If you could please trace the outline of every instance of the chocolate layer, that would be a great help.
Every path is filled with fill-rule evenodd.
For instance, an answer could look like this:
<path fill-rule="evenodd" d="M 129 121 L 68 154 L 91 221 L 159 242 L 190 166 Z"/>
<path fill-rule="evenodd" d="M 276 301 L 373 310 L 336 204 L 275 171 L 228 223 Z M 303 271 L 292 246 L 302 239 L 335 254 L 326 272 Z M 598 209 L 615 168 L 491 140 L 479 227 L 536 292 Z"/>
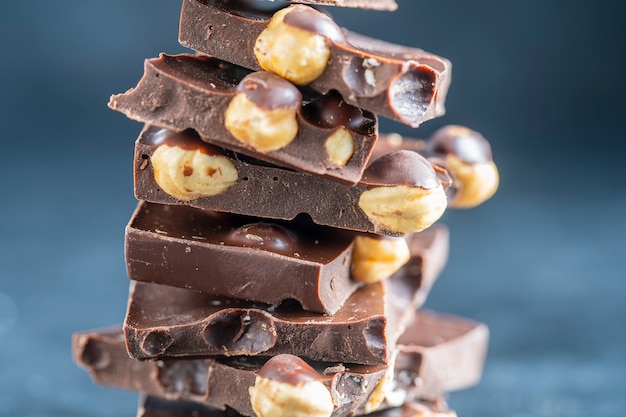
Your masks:
<path fill-rule="evenodd" d="M 430 289 L 446 262 L 448 250 L 448 230 L 439 225 L 426 231 L 411 236 L 409 244 L 412 258 L 404 267 L 385 281 L 363 287 L 354 292 L 337 312 L 331 316 L 304 311 L 295 303 L 285 303 L 277 307 L 200 293 L 192 290 L 142 282 L 132 282 L 124 327 L 129 354 L 137 358 L 173 356 L 217 355 L 273 356 L 282 353 L 308 357 L 314 360 L 368 364 L 385 364 L 389 358 L 390 351 L 417 308 L 423 304 Z"/>
<path fill-rule="evenodd" d="M 189 401 L 184 401 L 168 400 L 153 396 L 142 396 L 139 401 L 137 417 L 244 417 L 232 409 L 222 410 Z M 375 412 L 367 415 L 374 417 L 456 417 L 455 411 L 448 409 L 446 402 L 442 399 L 434 403 L 416 400 L 407 403 L 400 407 L 392 409 L 388 409 Z"/>
<path fill-rule="evenodd" d="M 157 149 L 167 143 L 183 148 L 201 148 L 204 144 L 192 131 L 174 132 L 147 126 L 137 140 L 135 150 L 135 194 L 138 199 L 163 204 L 180 204 L 208 210 L 223 211 L 251 216 L 287 220 L 292 220 L 302 213 L 308 214 L 315 223 L 342 229 L 396 236 L 418 230 L 404 231 L 393 230 L 371 218 L 359 207 L 359 200 L 364 192 L 380 186 L 390 187 L 404 185 L 426 189 L 438 184 L 433 180 L 437 177 L 434 169 L 424 164 L 423 158 L 412 152 L 398 152 L 394 157 L 385 156 L 384 160 L 374 160 L 363 175 L 364 180 L 353 187 L 306 173 L 293 171 L 265 164 L 238 154 L 224 153 L 238 174 L 236 182 L 226 190 L 216 195 L 188 200 L 181 200 L 166 193 L 156 182 L 152 156 Z M 398 177 L 398 166 L 403 171 L 405 177 Z"/>
<path fill-rule="evenodd" d="M 337 89 L 347 103 L 416 127 L 424 121 L 442 115 L 445 111 L 444 104 L 450 81 L 451 65 L 449 61 L 416 48 L 406 47 L 374 39 L 343 30 L 345 42 L 329 39 L 330 57 L 323 73 L 309 85 L 322 93 Z M 179 40 L 182 45 L 198 51 L 253 70 L 261 70 L 254 53 L 256 40 L 270 22 L 266 12 L 256 12 L 252 7 L 246 11 L 229 12 L 219 0 L 185 0 L 181 14 Z"/>
<path fill-rule="evenodd" d="M 227 358 L 223 357 L 149 360 L 143 361 L 129 358 L 126 352 L 123 335 L 119 327 L 105 330 L 78 333 L 73 336 L 73 352 L 75 361 L 90 373 L 95 382 L 119 388 L 132 390 L 170 400 L 189 401 L 224 410 L 228 407 L 246 416 L 254 417 L 248 393 L 267 358 Z M 449 371 L 451 367 L 446 361 L 455 353 L 469 361 L 480 360 L 473 368 L 482 368 L 482 357 L 480 352 L 486 342 L 486 333 L 482 325 L 461 319 L 434 315 L 437 326 L 416 327 L 423 333 L 408 345 L 398 345 L 396 352 L 396 361 L 392 372 L 384 366 L 374 366 L 308 361 L 332 395 L 334 408 L 333 417 L 355 414 L 376 410 L 376 406 L 367 402 L 388 370 L 391 376 L 385 401 L 378 407 L 387 408 L 392 404 L 405 405 L 422 398 L 423 393 L 442 389 L 442 386 L 458 386 L 459 381 L 469 381 L 462 373 L 472 367 L 462 366 L 457 373 L 445 371 L 439 375 L 450 379 L 442 384 L 440 380 L 431 378 L 432 373 L 425 373 L 426 366 L 419 361 L 419 354 L 431 366 L 441 366 Z M 444 411 L 445 404 L 441 404 L 441 396 L 447 392 L 439 391 L 439 396 L 433 397 L 430 407 Z M 441 346 L 430 344 L 423 346 L 417 345 L 425 338 L 436 340 L 441 337 Z M 415 403 L 414 411 L 423 410 L 424 404 Z M 465 324 L 459 328 L 453 323 L 459 319 Z M 446 335 L 441 329 L 457 329 Z M 397 408 L 391 415 L 402 415 Z M 475 343 L 480 338 L 482 345 Z M 453 359 L 457 364 L 462 359 Z"/>
<path fill-rule="evenodd" d="M 346 299 L 361 285 L 350 277 L 351 256 L 355 234 L 336 229 L 317 226 L 303 217 L 291 222 L 266 221 L 249 217 L 201 210 L 185 206 L 172 206 L 140 202 L 126 230 L 126 261 L 128 276 L 133 280 L 156 283 L 195 290 L 204 293 L 276 305 L 288 300 L 295 300 L 307 311 L 331 314 L 337 311 Z"/>
<path fill-rule="evenodd" d="M 108 105 L 134 120 L 179 131 L 191 128 L 198 132 L 203 140 L 256 158 L 305 172 L 309 172 L 351 184 L 359 181 L 377 137 L 377 120 L 374 114 L 356 108 L 346 103 L 335 92 L 323 96 L 317 95 L 300 99 L 294 121 L 297 125 L 297 133 L 292 142 L 280 149 L 268 151 L 257 150 L 250 145 L 237 139 L 225 125 L 227 110 L 236 95 L 247 93 L 251 101 L 264 111 L 270 111 L 279 107 L 290 107 L 298 90 L 291 84 L 268 73 L 254 73 L 223 61 L 206 56 L 184 55 L 173 56 L 161 54 L 159 58 L 145 60 L 144 74 L 136 87 L 124 93 L 112 96 Z M 343 164 L 333 161 L 325 146 L 328 138 L 342 128 L 351 136 L 354 148 L 351 157 Z M 335 115 L 336 123 L 327 123 L 322 116 L 325 112 Z M 245 89 L 243 83 L 252 83 Z"/>

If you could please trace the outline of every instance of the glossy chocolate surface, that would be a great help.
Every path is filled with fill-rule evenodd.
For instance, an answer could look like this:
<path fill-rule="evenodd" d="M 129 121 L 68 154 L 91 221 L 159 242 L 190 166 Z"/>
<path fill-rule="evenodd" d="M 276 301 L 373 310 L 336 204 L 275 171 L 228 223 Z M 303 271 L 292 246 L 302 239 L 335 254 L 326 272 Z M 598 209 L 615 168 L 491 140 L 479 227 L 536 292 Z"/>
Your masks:
<path fill-rule="evenodd" d="M 272 110 L 281 107 L 293 108 L 301 97 L 299 91 L 288 82 L 268 73 L 255 73 L 211 57 L 184 54 L 172 56 L 163 54 L 158 58 L 145 60 L 144 75 L 136 87 L 124 93 L 112 96 L 108 105 L 113 109 L 121 112 L 131 119 L 177 131 L 194 129 L 204 141 L 239 152 L 243 154 L 285 167 L 322 176 L 352 185 L 358 182 L 366 165 L 378 135 L 376 115 L 363 111 L 333 97 L 327 101 L 319 94 L 308 93 L 299 109 L 311 101 L 324 108 L 329 107 L 324 112 L 347 114 L 340 117 L 351 126 L 356 114 L 360 115 L 357 128 L 351 129 L 354 145 L 354 153 L 342 167 L 331 161 L 325 147 L 326 140 L 341 126 L 330 126 L 322 120 L 316 120 L 310 110 L 305 118 L 297 110 L 296 117 L 298 129 L 295 139 L 283 148 L 266 152 L 258 152 L 236 139 L 225 127 L 225 113 L 231 101 L 236 94 L 243 92 L 262 109 Z"/>
<path fill-rule="evenodd" d="M 173 356 L 214 355 L 270 356 L 286 353 L 322 361 L 384 364 L 389 358 L 389 354 L 406 323 L 410 322 L 417 308 L 423 304 L 430 289 L 446 262 L 448 251 L 448 230 L 443 226 L 438 225 L 423 232 L 411 235 L 409 245 L 412 257 L 405 266 L 385 281 L 363 287 L 354 292 L 332 316 L 303 311 L 296 303 L 285 303 L 277 307 L 200 293 L 192 290 L 142 282 L 132 282 L 124 327 L 129 353 L 138 358 Z"/>
<path fill-rule="evenodd" d="M 146 127 L 136 142 L 135 153 L 135 194 L 138 199 L 163 204 L 186 205 L 202 209 L 273 219 L 292 220 L 302 213 L 307 213 L 316 224 L 343 229 L 371 233 L 399 236 L 404 234 L 373 223 L 361 209 L 358 204 L 361 193 L 378 185 L 360 183 L 352 187 L 335 181 L 330 181 L 318 176 L 272 166 L 235 154 L 229 154 L 229 159 L 238 172 L 238 180 L 232 187 L 218 195 L 186 201 L 179 200 L 165 193 L 155 181 L 153 168 L 150 159 L 156 148 L 153 137 L 167 135 L 175 136 L 177 141 L 186 141 L 188 148 L 201 141 L 190 131 L 179 133 L 171 132 L 167 133 L 155 127 Z M 412 167 L 403 159 L 400 163 L 404 165 L 404 177 L 413 178 L 420 178 L 420 184 L 434 184 L 435 173 L 424 169 L 422 160 Z M 386 157 L 382 164 L 373 163 L 372 172 L 385 172 L 385 166 L 395 166 L 399 163 L 393 157 Z M 406 182 L 402 179 L 399 184 L 389 183 L 384 185 L 402 185 Z M 369 174 L 367 169 L 363 174 L 367 178 Z M 419 155 L 411 159 L 421 159 Z M 433 176 L 429 181 L 428 175 Z"/>
<path fill-rule="evenodd" d="M 484 163 L 492 161 L 492 153 L 490 143 L 480 133 L 464 127 L 451 125 L 436 130 L 426 143 L 426 152 L 433 155 L 445 156 L 450 154 L 456 156 L 463 161 L 469 163 Z"/>
<path fill-rule="evenodd" d="M 350 278 L 350 264 L 355 234 L 316 225 L 302 217 L 290 222 L 269 221 L 251 217 L 201 210 L 186 206 L 172 206 L 140 202 L 126 229 L 126 242 L 125 251 L 128 276 L 133 280 L 156 283 L 199 291 L 204 293 L 275 305 L 287 300 L 295 300 L 307 311 L 331 314 L 337 311 L 346 299 L 361 285 Z"/>
<path fill-rule="evenodd" d="M 445 100 L 450 81 L 451 65 L 449 61 L 419 49 L 389 43 L 353 33 L 344 29 L 344 38 L 337 41 L 330 40 L 331 55 L 325 72 L 309 86 L 323 94 L 336 89 L 348 103 L 376 114 L 394 119 L 411 126 L 416 127 L 424 121 L 440 116 L 445 113 Z M 181 44 L 192 49 L 256 71 L 261 70 L 253 52 L 256 39 L 270 21 L 266 12 L 254 16 L 254 10 L 244 14 L 230 12 L 219 4 L 218 0 L 184 0 L 179 35 Z M 311 9 L 310 13 L 319 13 Z"/>

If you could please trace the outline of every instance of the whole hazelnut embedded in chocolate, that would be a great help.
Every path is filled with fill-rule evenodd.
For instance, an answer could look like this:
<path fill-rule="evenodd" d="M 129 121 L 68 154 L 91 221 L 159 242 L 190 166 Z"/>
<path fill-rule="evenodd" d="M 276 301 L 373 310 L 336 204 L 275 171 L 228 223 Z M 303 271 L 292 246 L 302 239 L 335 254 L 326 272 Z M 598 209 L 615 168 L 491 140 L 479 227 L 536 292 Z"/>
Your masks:
<path fill-rule="evenodd" d="M 276 12 L 265 29 L 257 38 L 254 49 L 255 56 L 259 64 L 264 70 L 273 72 L 298 85 L 306 85 L 318 78 L 325 70 L 331 54 L 329 44 L 330 40 L 344 42 L 343 34 L 340 28 L 327 16 L 310 7 L 301 5 L 294 5 Z"/>
<path fill-rule="evenodd" d="M 348 129 L 342 127 L 338 129 L 326 139 L 324 146 L 328 157 L 333 164 L 342 167 L 350 160 L 354 153 L 354 140 L 352 135 Z"/>
<path fill-rule="evenodd" d="M 447 206 L 447 197 L 444 189 L 431 163 L 417 152 L 405 150 L 401 150 L 383 156 L 372 163 L 365 171 L 361 183 L 368 185 L 368 189 L 361 194 L 358 204 L 361 209 L 376 228 L 397 233 L 407 233 L 418 232 L 429 227 L 443 215 Z"/>
<path fill-rule="evenodd" d="M 236 92 L 225 113 L 225 127 L 235 138 L 245 145 L 263 153 L 283 148 L 292 142 L 298 134 L 297 112 L 302 104 L 302 96 L 298 89 L 290 83 L 273 74 L 262 72 L 247 75 L 238 85 Z"/>
<path fill-rule="evenodd" d="M 479 133 L 463 126 L 450 125 L 442 128 L 435 132 L 427 142 L 427 153 L 442 159 L 445 167 L 453 179 L 449 206 L 456 208 L 469 208 L 479 205 L 493 196 L 499 186 L 499 175 L 497 167 L 492 159 L 492 154 L 489 142 Z"/>
<path fill-rule="evenodd" d="M 208 146 L 202 146 L 195 149 L 190 149 L 163 143 L 155 150 L 150 158 L 153 167 L 155 181 L 164 192 L 177 199 L 186 201 L 220 194 L 234 185 L 238 178 L 238 171 L 225 155 L 211 154 Z"/>
<path fill-rule="evenodd" d="M 251 404 L 254 411 L 258 417 L 330 417 L 335 407 L 329 389 L 321 382 L 322 376 L 299 357 L 287 354 L 282 354 L 273 357 L 260 369 L 255 380 L 255 384 L 249 390 Z"/>
<path fill-rule="evenodd" d="M 354 280 L 367 283 L 373 283 L 386 279 L 401 268 L 410 258 L 410 251 L 407 243 L 404 238 L 398 238 L 383 236 L 356 236 L 351 266 L 351 275 Z"/>

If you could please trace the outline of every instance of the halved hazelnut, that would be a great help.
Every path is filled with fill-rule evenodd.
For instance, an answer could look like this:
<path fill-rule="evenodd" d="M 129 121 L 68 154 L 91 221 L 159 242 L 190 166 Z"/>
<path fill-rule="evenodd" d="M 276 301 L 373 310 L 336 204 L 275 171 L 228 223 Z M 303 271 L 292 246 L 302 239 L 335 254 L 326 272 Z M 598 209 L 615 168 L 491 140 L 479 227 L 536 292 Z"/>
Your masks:
<path fill-rule="evenodd" d="M 186 201 L 220 194 L 234 185 L 238 178 L 238 172 L 236 168 L 228 158 L 222 155 L 208 153 L 206 148 L 188 149 L 162 143 L 153 153 L 150 159 L 154 170 L 154 179 L 163 191 L 175 198 Z"/>
<path fill-rule="evenodd" d="M 324 144 L 328 157 L 332 163 L 340 167 L 344 166 L 354 154 L 354 140 L 352 135 L 348 129 L 342 127 L 338 129 L 326 139 L 325 144 Z"/>
<path fill-rule="evenodd" d="M 259 64 L 264 70 L 273 72 L 298 85 L 306 85 L 318 78 L 326 69 L 330 55 L 329 39 L 343 41 L 343 35 L 340 28 L 327 16 L 308 6 L 294 5 L 276 12 L 257 40 L 254 49 L 254 54 Z"/>
<path fill-rule="evenodd" d="M 330 417 L 334 410 L 334 404 L 329 389 L 321 382 L 322 376 L 301 359 L 292 355 L 282 354 L 273 357 L 258 371 L 254 386 L 249 389 L 251 405 L 254 411 L 258 417 Z"/>
<path fill-rule="evenodd" d="M 352 278 L 360 282 L 371 283 L 377 282 L 388 278 L 406 264 L 410 258 L 410 251 L 407 243 L 404 238 L 398 238 L 382 236 L 371 237 L 363 235 L 356 237 L 352 258 L 351 269 Z"/>

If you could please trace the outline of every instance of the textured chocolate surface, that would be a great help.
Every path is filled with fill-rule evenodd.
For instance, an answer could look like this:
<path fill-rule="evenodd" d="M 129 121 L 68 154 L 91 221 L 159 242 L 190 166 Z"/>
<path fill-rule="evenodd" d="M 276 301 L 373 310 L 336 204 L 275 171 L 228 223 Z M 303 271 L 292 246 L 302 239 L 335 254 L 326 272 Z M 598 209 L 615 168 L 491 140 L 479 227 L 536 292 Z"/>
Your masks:
<path fill-rule="evenodd" d="M 368 364 L 383 364 L 389 359 L 390 351 L 419 306 L 423 304 L 429 291 L 445 264 L 448 252 L 448 231 L 444 226 L 438 225 L 421 233 L 412 235 L 409 242 L 412 258 L 405 266 L 385 281 L 362 287 L 352 294 L 338 311 L 331 316 L 307 312 L 292 303 L 286 303 L 276 308 L 244 301 L 209 295 L 190 290 L 155 284 L 132 282 L 124 327 L 129 353 L 134 357 L 213 355 L 255 355 L 271 356 L 281 353 L 288 353 L 321 361 L 346 362 Z"/>
<path fill-rule="evenodd" d="M 278 150 L 259 152 L 235 138 L 225 127 L 225 113 L 234 96 L 244 91 L 262 108 L 269 110 L 282 106 L 292 107 L 297 89 L 288 82 L 268 73 L 255 73 L 211 57 L 182 54 L 173 56 L 163 54 L 158 58 L 145 60 L 144 74 L 136 87 L 124 93 L 112 96 L 109 105 L 112 109 L 120 111 L 133 120 L 178 131 L 190 128 L 198 132 L 202 140 L 260 159 L 283 166 L 353 184 L 359 181 L 377 137 L 377 120 L 374 114 L 356 108 L 344 102 L 334 93 L 324 97 L 318 94 L 305 97 L 300 111 L 296 113 L 298 132 L 292 142 Z M 343 120 L 354 142 L 354 153 L 342 167 L 332 162 L 325 148 L 326 141 L 342 125 L 325 123 L 318 116 L 321 111 L 306 110 L 311 106 L 342 115 L 335 120 Z M 244 88 L 241 81 L 256 84 L 255 88 Z M 260 84 L 268 88 L 259 88 Z"/>
<path fill-rule="evenodd" d="M 246 416 L 255 417 L 250 402 L 248 389 L 255 384 L 256 373 L 265 362 L 267 358 L 217 358 L 140 361 L 129 357 L 125 349 L 123 333 L 119 328 L 106 331 L 100 331 L 75 334 L 73 341 L 73 348 L 76 361 L 91 373 L 93 379 L 98 383 L 124 389 L 132 390 L 173 400 L 190 400 L 221 409 L 229 407 Z M 375 387 L 386 371 L 386 366 L 375 366 L 353 365 L 346 367 L 330 363 L 309 363 L 319 372 L 324 374 L 322 381 L 330 391 L 334 402 L 334 410 L 332 417 L 346 416 L 364 406 Z"/>
<path fill-rule="evenodd" d="M 229 407 L 246 416 L 253 416 L 247 389 L 253 385 L 260 369 L 266 362 L 268 358 L 204 358 L 141 360 L 129 358 L 125 349 L 123 335 L 119 327 L 88 332 L 76 333 L 73 337 L 73 352 L 75 361 L 90 373 L 95 382 L 119 388 L 132 390 L 170 400 L 190 401 L 221 409 Z M 424 399 L 424 393 L 440 392 L 430 398 L 430 403 L 414 403 L 414 410 L 432 409 L 445 410 L 445 402 L 441 402 L 444 387 L 459 387 L 459 381 L 463 381 L 466 388 L 468 380 L 463 374 L 469 368 L 482 368 L 482 355 L 486 341 L 486 332 L 483 325 L 455 317 L 441 316 L 428 312 L 419 312 L 416 320 L 409 328 L 416 331 L 402 338 L 408 344 L 398 345 L 396 351 L 396 360 L 392 375 L 390 389 L 381 407 L 387 408 L 391 405 L 406 406 L 417 399 Z M 331 392 L 335 408 L 332 416 L 343 416 L 364 411 L 368 398 L 387 370 L 385 366 L 373 366 L 307 361 L 318 373 L 321 380 Z M 478 361 L 472 366 L 463 365 L 455 372 L 449 372 L 453 368 L 447 361 L 451 359 L 457 365 L 461 360 Z M 438 366 L 446 370 L 438 374 L 450 379 L 444 382 L 431 376 Z M 460 354 L 463 358 L 451 358 L 456 354 Z M 421 317 L 427 315 L 425 324 Z"/>
<path fill-rule="evenodd" d="M 229 154 L 229 159 L 238 172 L 238 180 L 231 188 L 215 196 L 197 198 L 189 201 L 183 201 L 169 195 L 160 188 L 155 180 L 151 157 L 161 143 L 155 144 L 155 137 L 162 138 L 164 135 L 184 147 L 202 146 L 202 141 L 191 131 L 176 133 L 149 126 L 144 129 L 136 143 L 135 152 L 135 194 L 138 199 L 163 204 L 182 204 L 207 210 L 224 211 L 239 214 L 267 218 L 290 220 L 302 213 L 308 214 L 315 223 L 343 229 L 396 236 L 405 234 L 372 222 L 358 205 L 360 196 L 363 192 L 381 184 L 394 185 L 380 176 L 380 172 L 385 172 L 400 185 L 406 183 L 405 178 L 397 178 L 397 174 L 391 169 L 397 162 L 404 163 L 409 159 L 420 159 L 415 155 L 405 159 L 401 153 L 397 154 L 400 161 L 387 157 L 384 166 L 373 161 L 376 181 L 372 181 L 373 185 L 360 183 L 352 187 L 335 181 L 329 181 L 317 176 L 260 163 L 237 154 Z M 412 166 L 404 166 L 405 177 L 410 177 L 418 184 L 431 185 L 433 179 L 436 175 L 434 170 L 427 170 L 421 162 Z M 368 169 L 363 176 L 368 177 Z M 421 177 L 416 180 L 416 175 Z"/>
<path fill-rule="evenodd" d="M 330 41 L 331 55 L 324 73 L 309 85 L 313 88 L 323 93 L 336 89 L 348 103 L 380 115 L 394 119 L 411 126 L 416 127 L 424 121 L 442 115 L 445 111 L 444 104 L 450 81 L 451 65 L 449 61 L 416 48 L 406 47 L 374 39 L 344 30 L 345 42 Z M 217 0 L 185 0 L 182 8 L 179 40 L 182 45 L 203 53 L 255 70 L 261 69 L 253 53 L 256 39 L 268 24 L 267 12 L 255 14 L 254 11 L 231 13 Z"/>
<path fill-rule="evenodd" d="M 184 401 L 168 400 L 153 396 L 141 396 L 139 403 L 137 417 L 242 417 L 242 415 L 231 409 L 221 410 L 190 401 Z M 456 417 L 454 411 L 448 409 L 445 400 L 441 399 L 434 403 L 416 400 L 409 402 L 398 408 L 388 409 L 375 412 L 367 415 L 374 417 Z"/>
<path fill-rule="evenodd" d="M 133 280 L 157 283 L 199 291 L 204 293 L 276 305 L 286 300 L 296 300 L 307 311 L 332 314 L 337 311 L 343 303 L 361 284 L 350 278 L 351 255 L 356 234 L 340 230 L 317 226 L 303 217 L 291 222 L 271 222 L 249 217 L 201 210 L 185 206 L 172 206 L 140 202 L 126 229 L 126 261 L 128 276 Z"/>

